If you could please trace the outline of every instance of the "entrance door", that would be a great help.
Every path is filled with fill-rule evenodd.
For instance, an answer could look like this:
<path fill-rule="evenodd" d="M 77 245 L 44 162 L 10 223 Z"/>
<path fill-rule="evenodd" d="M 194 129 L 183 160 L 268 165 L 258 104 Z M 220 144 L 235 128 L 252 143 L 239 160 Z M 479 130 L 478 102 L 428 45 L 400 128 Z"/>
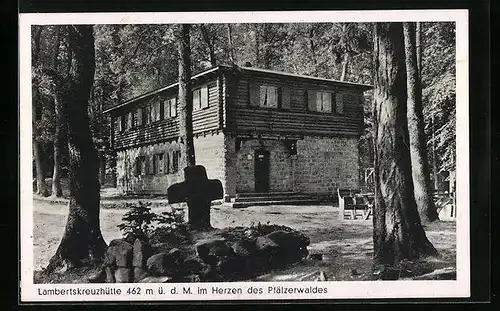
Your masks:
<path fill-rule="evenodd" d="M 261 149 L 262 150 L 256 150 L 254 159 L 255 163 L 254 167 L 255 177 L 255 192 L 269 192 L 269 151 Z"/>

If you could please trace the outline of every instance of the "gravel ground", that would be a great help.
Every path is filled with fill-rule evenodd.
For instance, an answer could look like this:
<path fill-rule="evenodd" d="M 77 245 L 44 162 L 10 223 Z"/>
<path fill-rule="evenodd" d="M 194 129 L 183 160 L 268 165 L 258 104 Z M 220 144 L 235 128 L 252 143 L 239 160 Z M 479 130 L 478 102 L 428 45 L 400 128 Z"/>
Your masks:
<path fill-rule="evenodd" d="M 227 227 L 244 226 L 261 223 L 285 225 L 305 233 L 311 239 L 310 252 L 322 254 L 322 260 L 307 260 L 293 267 L 268 275 L 269 280 L 284 274 L 310 273 L 319 270 L 324 271 L 329 280 L 359 280 L 366 279 L 370 274 L 372 258 L 372 222 L 360 220 L 346 220 L 342 221 L 337 219 L 338 212 L 336 208 L 330 205 L 315 205 L 313 206 L 273 206 L 251 207 L 243 209 L 237 209 L 214 206 L 212 210 L 212 226 L 219 228 Z M 67 204 L 34 199 L 34 226 L 33 230 L 34 244 L 34 266 L 36 271 L 46 266 L 51 256 L 55 253 L 63 232 L 67 214 Z M 454 266 L 456 261 L 456 241 L 455 222 L 436 222 L 426 226 L 427 236 L 438 250 L 442 256 L 432 260 L 436 268 Z M 116 228 L 126 210 L 122 208 L 102 208 L 101 213 L 101 230 L 104 238 L 108 243 L 113 239 L 121 237 L 121 232 Z M 157 212 L 165 210 L 167 206 L 152 208 Z"/>

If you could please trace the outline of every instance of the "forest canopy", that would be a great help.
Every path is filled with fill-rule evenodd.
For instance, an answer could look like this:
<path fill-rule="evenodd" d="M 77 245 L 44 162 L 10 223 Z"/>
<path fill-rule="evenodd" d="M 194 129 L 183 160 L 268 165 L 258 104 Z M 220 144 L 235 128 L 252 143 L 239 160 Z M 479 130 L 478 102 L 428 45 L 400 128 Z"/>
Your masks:
<path fill-rule="evenodd" d="M 193 74 L 217 65 L 244 65 L 249 63 L 255 67 L 358 83 L 373 84 L 373 25 L 369 23 L 263 23 L 242 24 L 193 24 L 191 32 L 191 70 Z M 89 108 L 93 138 L 99 152 L 102 164 L 112 162 L 109 143 L 109 120 L 101 112 L 105 108 L 176 81 L 178 77 L 177 52 L 174 24 L 133 24 L 127 25 L 94 25 L 93 29 L 95 40 L 95 74 L 91 94 Z M 435 168 L 433 176 L 455 168 L 455 23 L 427 22 L 422 24 L 422 72 L 422 86 L 425 132 L 430 160 Z M 50 82 L 41 78 L 39 82 L 41 99 L 35 108 L 34 129 L 34 139 L 39 145 L 42 169 L 47 177 L 54 169 L 53 148 L 55 128 L 54 95 Z M 39 35 L 39 61 L 33 68 L 35 74 L 42 67 L 62 73 L 70 68 L 68 42 L 62 34 L 67 26 L 43 26 Z M 367 168 L 372 166 L 371 127 L 372 95 L 367 91 L 365 103 L 365 132 L 360 141 L 361 167 Z M 63 154 L 62 160 L 64 168 L 68 159 Z"/>

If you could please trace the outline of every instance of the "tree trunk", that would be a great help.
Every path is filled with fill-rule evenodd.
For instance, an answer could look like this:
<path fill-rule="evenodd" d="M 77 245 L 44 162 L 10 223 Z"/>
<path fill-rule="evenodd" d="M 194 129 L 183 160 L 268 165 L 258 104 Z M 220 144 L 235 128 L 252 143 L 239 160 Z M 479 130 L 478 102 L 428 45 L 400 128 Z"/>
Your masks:
<path fill-rule="evenodd" d="M 416 22 L 416 35 L 415 39 L 416 43 L 416 51 L 417 63 L 418 73 L 421 80 L 422 68 L 422 42 L 421 37 L 422 31 L 421 24 L 420 22 Z"/>
<path fill-rule="evenodd" d="M 58 197 L 62 197 L 61 176 L 62 153 L 64 138 L 63 134 L 64 114 L 61 110 L 63 109 L 61 101 L 57 96 L 54 96 L 55 116 L 56 122 L 53 147 L 54 165 L 52 181 L 52 196 Z"/>
<path fill-rule="evenodd" d="M 234 50 L 232 33 L 232 29 L 231 24 L 228 23 L 227 26 L 228 39 L 229 55 L 230 62 L 233 64 L 235 64 L 234 54 Z"/>
<path fill-rule="evenodd" d="M 317 59 L 316 46 L 314 40 L 314 34 L 315 26 L 314 24 L 310 26 L 309 35 L 309 44 L 311 52 L 312 62 L 313 60 L 314 72 L 313 70 L 314 75 L 317 75 L 318 73 L 318 63 Z"/>
<path fill-rule="evenodd" d="M 437 220 L 438 216 L 431 191 L 431 186 L 429 164 L 427 157 L 427 153 L 424 129 L 424 120 L 422 106 L 422 90 L 420 76 L 418 70 L 418 65 L 416 51 L 416 43 L 415 36 L 416 34 L 415 23 L 409 22 L 403 24 L 404 30 L 405 54 L 407 77 L 407 113 L 409 137 L 410 148 L 411 164 L 415 198 L 420 216 L 422 221 L 432 221 Z"/>
<path fill-rule="evenodd" d="M 48 193 L 45 181 L 45 176 L 42 164 L 40 145 L 37 138 L 39 134 L 36 130 L 36 126 L 40 118 L 40 99 L 38 79 L 34 77 L 32 85 L 32 114 L 33 134 L 32 143 L 36 174 L 36 194 L 44 196 L 48 196 Z M 32 66 L 35 71 L 38 71 L 40 56 L 40 41 L 43 28 L 40 26 L 32 26 Z"/>
<path fill-rule="evenodd" d="M 255 64 L 256 66 L 254 67 L 261 67 L 260 54 L 260 35 L 259 26 L 258 24 L 254 24 L 255 40 Z"/>
<path fill-rule="evenodd" d="M 437 162 L 436 141 L 436 137 L 435 130 L 436 132 L 435 123 L 435 117 L 434 112 L 432 112 L 431 121 L 432 127 L 431 125 L 432 137 L 432 168 L 433 174 L 434 190 L 439 190 L 438 169 Z"/>
<path fill-rule="evenodd" d="M 347 76 L 347 72 L 349 60 L 350 56 L 348 51 L 346 51 L 344 55 L 344 58 L 342 62 L 342 68 L 341 72 L 340 81 L 345 81 Z"/>
<path fill-rule="evenodd" d="M 210 62 L 212 67 L 216 67 L 217 63 L 215 55 L 214 45 L 210 34 L 208 30 L 204 24 L 201 24 L 200 27 L 203 39 L 208 48 L 209 52 L 209 56 Z"/>
<path fill-rule="evenodd" d="M 41 158 L 40 151 L 40 147 L 39 142 L 35 140 L 34 138 L 32 142 L 33 146 L 33 154 L 35 162 L 36 174 L 36 194 L 43 196 L 48 196 L 48 191 L 46 186 L 44 173 L 43 171 Z"/>
<path fill-rule="evenodd" d="M 406 98 L 407 94 L 406 85 L 404 45 L 402 23 L 376 23 L 374 27 L 374 63 L 375 67 L 374 84 L 374 137 L 375 199 L 373 223 L 374 229 L 373 237 L 374 243 L 374 268 L 393 266 L 405 259 L 411 260 L 423 255 L 434 255 L 438 252 L 428 240 L 421 224 L 413 192 L 413 185 L 411 171 L 410 154 L 408 144 L 408 130 L 406 116 Z M 380 278 L 388 278 L 387 274 L 381 272 Z"/>
<path fill-rule="evenodd" d="M 179 103 L 180 115 L 179 124 L 180 136 L 182 143 L 182 155 L 186 162 L 186 166 L 195 166 L 195 155 L 193 137 L 193 126 L 192 122 L 193 100 L 191 89 L 191 67 L 190 32 L 191 25 L 187 24 L 181 24 L 178 30 L 177 41 L 178 39 L 179 63 Z"/>
<path fill-rule="evenodd" d="M 64 99 L 63 103 L 67 114 L 67 131 L 68 137 L 70 194 L 69 213 L 63 237 L 55 254 L 51 259 L 46 269 L 49 273 L 60 267 L 70 267 L 78 265 L 85 261 L 96 263 L 101 262 L 106 248 L 106 244 L 101 234 L 99 217 L 100 209 L 100 190 L 98 178 L 98 171 L 99 167 L 97 153 L 93 143 L 89 124 L 88 103 L 90 92 L 93 83 L 95 68 L 95 59 L 94 40 L 92 26 L 70 26 L 68 33 L 71 49 L 73 53 L 73 60 L 69 77 L 62 81 L 60 91 Z"/>
<path fill-rule="evenodd" d="M 55 125 L 55 129 L 53 147 L 53 151 L 54 163 L 52 181 L 52 196 L 58 197 L 62 197 L 61 177 L 62 155 L 62 146 L 65 140 L 63 127 L 64 125 L 64 114 L 61 109 L 63 109 L 61 100 L 53 93 L 54 105 Z M 55 47 L 53 53 L 52 66 L 54 71 L 57 71 L 58 60 L 60 40 L 60 26 L 56 26 L 56 35 L 55 33 L 56 40 Z"/>

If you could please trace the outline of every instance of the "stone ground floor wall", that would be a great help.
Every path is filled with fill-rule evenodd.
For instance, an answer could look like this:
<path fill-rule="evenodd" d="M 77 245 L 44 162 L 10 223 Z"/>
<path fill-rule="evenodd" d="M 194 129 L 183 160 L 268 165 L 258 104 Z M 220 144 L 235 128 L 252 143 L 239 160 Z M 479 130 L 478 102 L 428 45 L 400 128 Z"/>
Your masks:
<path fill-rule="evenodd" d="M 195 154 L 197 163 L 206 167 L 208 178 L 222 180 L 225 197 L 240 193 L 255 192 L 255 179 L 254 162 L 255 150 L 262 149 L 269 151 L 269 192 L 276 192 L 294 191 L 295 192 L 328 195 L 334 194 L 337 188 L 359 188 L 359 182 L 358 141 L 357 137 L 315 137 L 307 136 L 297 142 L 297 155 L 291 155 L 283 140 L 263 139 L 246 139 L 241 141 L 238 149 L 236 137 L 228 134 L 213 134 L 194 138 Z M 178 141 L 171 141 L 119 151 L 117 155 L 117 178 L 118 188 L 124 192 L 131 193 L 144 193 L 165 194 L 168 187 L 173 184 L 184 180 L 182 168 L 184 167 L 182 158 L 179 164 L 179 169 L 176 173 L 162 174 L 143 174 L 135 177 L 134 170 L 135 159 L 139 156 L 151 156 L 158 153 L 170 153 L 175 150 L 181 150 Z"/>
<path fill-rule="evenodd" d="M 269 187 L 271 192 L 293 191 L 293 177 L 292 166 L 293 160 L 288 153 L 283 141 L 275 140 L 260 140 L 254 139 L 246 140 L 242 140 L 239 150 L 236 152 L 236 143 L 234 137 L 228 136 L 226 138 L 227 151 L 226 158 L 226 166 L 230 175 L 227 179 L 232 181 L 231 192 L 227 194 L 255 192 L 255 179 L 254 162 L 255 150 L 262 149 L 269 151 Z"/>
<path fill-rule="evenodd" d="M 295 191 L 300 192 L 308 193 L 329 194 L 335 192 L 337 188 L 359 188 L 359 162 L 358 137 L 342 137 L 326 138 L 306 137 L 302 140 L 298 140 L 297 145 L 297 158 L 295 162 Z"/>
<path fill-rule="evenodd" d="M 248 139 L 242 140 L 238 151 L 236 148 L 236 138 L 227 134 L 225 140 L 226 152 L 225 156 L 226 166 L 227 196 L 236 193 L 255 192 L 254 154 L 257 149 L 264 149 L 269 151 L 269 159 L 270 165 L 269 170 L 270 192 L 280 192 L 289 191 L 327 195 L 333 194 L 337 188 L 355 188 L 359 187 L 358 137 L 338 137 L 330 138 L 313 137 L 307 136 L 297 142 L 297 155 L 291 155 L 283 140 L 269 140 Z"/>
<path fill-rule="evenodd" d="M 151 166 L 153 154 L 170 154 L 171 158 L 174 151 L 180 151 L 181 145 L 176 141 L 169 141 L 150 145 L 131 148 L 117 152 L 117 187 L 122 192 L 132 194 L 139 193 L 166 194 L 169 186 L 184 180 L 183 169 L 185 162 L 183 158 L 179 159 L 178 172 L 135 174 L 135 162 L 138 156 L 142 156 L 149 157 L 148 162 Z M 216 134 L 197 137 L 194 140 L 196 163 L 206 167 L 208 178 L 213 179 L 220 179 L 222 182 L 224 178 L 224 138 L 223 134 Z"/>

